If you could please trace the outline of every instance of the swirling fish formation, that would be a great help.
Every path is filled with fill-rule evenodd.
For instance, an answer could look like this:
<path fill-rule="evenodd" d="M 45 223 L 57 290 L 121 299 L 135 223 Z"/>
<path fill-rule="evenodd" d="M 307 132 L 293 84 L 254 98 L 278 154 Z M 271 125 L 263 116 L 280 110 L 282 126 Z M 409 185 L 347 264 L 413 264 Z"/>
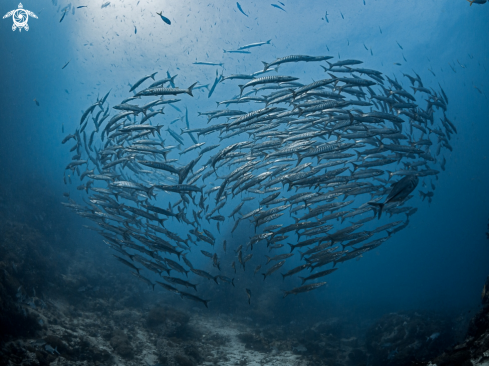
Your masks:
<path fill-rule="evenodd" d="M 75 133 L 67 136 L 62 143 L 72 140 L 76 143 L 70 150 L 76 154 L 65 169 L 77 174 L 82 184 L 76 188 L 87 193 L 89 201 L 82 205 L 69 198 L 64 204 L 80 215 L 93 221 L 104 242 L 116 252 L 115 258 L 132 269 L 135 276 L 154 288 L 156 284 L 182 297 L 208 305 L 208 301 L 187 290 L 191 286 L 196 292 L 198 279 L 213 280 L 216 287 L 224 281 L 234 285 L 234 274 L 255 261 L 254 273 L 261 272 L 265 280 L 279 269 L 283 279 L 300 275 L 301 283 L 284 292 L 284 296 L 306 292 L 322 286 L 327 282 L 315 282 L 335 271 L 338 263 L 357 258 L 384 243 L 409 224 L 409 218 L 418 209 L 407 204 L 420 181 L 425 188 L 419 195 L 431 201 L 435 187 L 432 180 L 445 168 L 444 150 L 452 150 L 449 141 L 456 128 L 446 115 L 448 99 L 443 89 L 427 88 L 417 74 L 404 76 L 409 79 L 410 90 L 406 90 L 396 78 L 391 79 L 380 71 L 358 67 L 363 61 L 345 60 L 333 62 L 330 57 L 292 55 L 265 64 L 264 73 L 285 63 L 312 62 L 325 70 L 328 77 L 309 84 L 301 83 L 298 77 L 278 74 L 265 76 L 241 74 L 217 77 L 210 94 L 221 81 L 241 79 L 240 94 L 217 105 L 263 103 L 262 107 L 248 112 L 238 109 L 220 109 L 198 113 L 208 119 L 200 128 L 183 129 L 180 134 L 171 129 L 170 123 L 152 124 L 155 119 L 164 119 L 163 105 L 181 101 L 167 97 L 182 94 L 193 96 L 194 84 L 187 89 L 174 88 L 172 76 L 155 82 L 111 108 L 106 101 L 110 92 L 86 110 Z M 233 232 L 241 225 L 254 228 L 245 240 L 230 238 L 229 230 L 234 221 Z M 209 135 L 219 137 L 220 143 L 211 145 L 196 140 L 195 135 L 200 139 Z M 221 263 L 227 249 L 233 248 L 236 255 L 232 263 Z M 165 131 L 180 147 L 166 145 L 161 136 Z M 130 90 L 135 90 L 156 74 L 151 74 L 137 81 Z M 226 240 L 217 239 L 223 224 L 228 222 Z M 276 255 L 252 255 L 263 250 L 265 246 Z M 398 219 L 383 223 L 387 215 Z M 252 290 L 245 289 L 250 303 Z M 64 183 L 72 180 L 68 173 Z"/>

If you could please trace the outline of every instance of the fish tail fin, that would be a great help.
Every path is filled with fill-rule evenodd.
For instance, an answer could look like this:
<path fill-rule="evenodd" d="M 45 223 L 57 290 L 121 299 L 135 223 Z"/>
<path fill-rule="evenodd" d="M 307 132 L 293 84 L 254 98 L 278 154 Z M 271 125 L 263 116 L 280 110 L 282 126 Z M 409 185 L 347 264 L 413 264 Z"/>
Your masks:
<path fill-rule="evenodd" d="M 264 282 L 265 280 L 267 275 L 264 273 L 261 274 L 264 276 Z"/>
<path fill-rule="evenodd" d="M 381 217 L 382 212 L 385 204 L 384 203 L 380 203 L 368 202 L 368 204 L 377 208 L 379 208 L 378 218 L 380 219 Z"/>
<path fill-rule="evenodd" d="M 161 135 L 160 130 L 161 132 L 161 128 L 164 126 L 162 125 L 158 126 L 155 126 L 155 129 L 158 134 Z"/>
<path fill-rule="evenodd" d="M 202 300 L 202 301 L 206 307 L 207 309 L 208 307 L 208 302 L 209 304 L 210 300 Z"/>
<path fill-rule="evenodd" d="M 334 75 L 328 72 L 328 74 L 335 80 L 338 78 Z"/>
<path fill-rule="evenodd" d="M 153 289 L 154 292 L 155 284 L 151 284 Z"/>
<path fill-rule="evenodd" d="M 328 70 L 325 66 L 321 65 L 320 65 L 324 70 L 326 73 Z"/>
<path fill-rule="evenodd" d="M 292 244 L 288 243 L 287 243 L 291 248 L 290 254 L 291 252 L 292 254 L 292 252 L 295 248 L 296 246 Z"/>
<path fill-rule="evenodd" d="M 326 62 L 329 66 L 329 70 L 330 69 L 332 68 L 332 64 L 330 62 L 326 61 Z"/>
<path fill-rule="evenodd" d="M 264 66 L 264 70 L 262 71 L 267 71 L 268 67 L 269 69 L 269 64 L 263 61 L 262 62 Z"/>
<path fill-rule="evenodd" d="M 186 91 L 186 93 L 193 97 L 192 90 L 194 87 L 198 82 L 196 82 L 190 86 Z"/>
<path fill-rule="evenodd" d="M 302 108 L 298 107 L 297 110 L 298 108 L 299 112 L 298 116 L 300 117 L 304 112 Z"/>
<path fill-rule="evenodd" d="M 238 85 L 240 89 L 240 98 L 242 94 L 244 89 L 244 85 Z"/>
<path fill-rule="evenodd" d="M 155 80 L 154 77 L 158 72 L 156 72 L 150 75 L 150 77 L 154 80 Z"/>
<path fill-rule="evenodd" d="M 302 160 L 303 158 L 298 151 L 297 153 L 296 151 L 297 161 L 298 159 L 296 166 L 298 166 Z"/>
<path fill-rule="evenodd" d="M 271 39 L 267 41 L 266 40 L 266 44 L 270 44 L 271 40 Z"/>
<path fill-rule="evenodd" d="M 174 82 L 174 79 L 179 75 L 177 74 L 170 78 L 170 81 L 169 81 L 172 86 Z"/>
<path fill-rule="evenodd" d="M 353 167 L 353 172 L 355 172 L 358 168 L 359 167 L 358 164 L 356 164 L 352 162 L 350 163 L 352 164 L 354 168 Z"/>
<path fill-rule="evenodd" d="M 419 194 L 422 199 L 423 199 L 423 203 L 424 201 L 427 196 L 427 194 L 423 193 L 425 192 L 419 191 Z"/>
<path fill-rule="evenodd" d="M 299 277 L 302 281 L 301 286 L 305 283 L 306 279 L 304 277 L 300 277 L 299 275 Z"/>
<path fill-rule="evenodd" d="M 162 11 L 158 12 L 160 13 L 156 12 L 156 14 L 161 16 L 162 15 Z"/>
<path fill-rule="evenodd" d="M 231 283 L 233 287 L 235 287 L 234 280 L 234 278 L 232 278 Z"/>
<path fill-rule="evenodd" d="M 390 180 L 392 178 L 393 174 L 394 173 L 388 170 L 385 171 L 387 172 L 389 176 L 388 180 Z"/>

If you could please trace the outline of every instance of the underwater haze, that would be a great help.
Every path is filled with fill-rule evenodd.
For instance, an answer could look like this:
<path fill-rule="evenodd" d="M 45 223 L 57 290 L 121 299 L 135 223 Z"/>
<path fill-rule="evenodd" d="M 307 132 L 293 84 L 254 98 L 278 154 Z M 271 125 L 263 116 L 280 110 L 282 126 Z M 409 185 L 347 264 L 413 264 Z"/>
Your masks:
<path fill-rule="evenodd" d="M 21 4 L 38 17 L 28 16 L 29 29 L 12 30 L 12 15 L 0 21 L 2 132 L 0 136 L 1 176 L 5 222 L 25 222 L 53 238 L 62 237 L 59 252 L 65 245 L 77 255 L 49 254 L 53 264 L 72 267 L 94 287 L 100 286 L 94 268 L 130 284 L 123 296 L 141 297 L 141 312 L 162 303 L 212 318 L 218 315 L 251 319 L 262 326 L 319 322 L 338 317 L 349 328 L 361 323 L 367 327 L 386 314 L 418 311 L 467 322 L 467 312 L 478 309 L 481 288 L 488 273 L 489 246 L 487 239 L 489 160 L 489 35 L 488 28 L 489 4 L 463 1 L 420 0 L 274 1 L 105 1 L 33 0 Z M 2 15 L 20 7 L 16 2 L 5 0 L 0 4 Z M 330 268 L 332 272 L 316 279 L 300 279 Z M 166 280 L 163 276 L 196 284 L 197 289 Z M 242 178 L 234 169 L 249 163 Z M 386 354 L 389 362 L 396 358 L 396 347 Z M 164 364 L 161 358 L 141 358 L 147 362 Z M 296 343 L 293 354 L 308 356 Z M 289 276 L 283 275 L 302 264 L 304 268 Z M 152 82 L 177 76 L 151 88 Z M 301 247 L 301 241 L 322 237 L 308 244 Z M 295 59 L 281 59 L 291 55 L 301 55 Z M 38 197 L 50 197 L 38 205 Z M 201 130 L 216 125 L 216 131 Z M 233 111 L 219 116 L 218 110 Z M 274 143 L 271 149 L 259 144 Z"/>

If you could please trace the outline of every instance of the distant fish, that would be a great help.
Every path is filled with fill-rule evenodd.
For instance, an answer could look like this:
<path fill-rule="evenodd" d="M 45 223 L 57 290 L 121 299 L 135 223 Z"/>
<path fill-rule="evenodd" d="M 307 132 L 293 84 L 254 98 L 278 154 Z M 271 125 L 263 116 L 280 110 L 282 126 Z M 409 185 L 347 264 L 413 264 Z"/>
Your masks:
<path fill-rule="evenodd" d="M 68 64 L 69 64 L 71 60 L 70 60 L 61 68 L 64 69 L 65 69 Z"/>
<path fill-rule="evenodd" d="M 364 42 L 363 44 L 365 49 L 368 51 L 368 49 L 366 45 L 365 44 Z"/>
<path fill-rule="evenodd" d="M 344 19 L 344 17 L 341 11 L 340 12 L 340 13 L 343 19 Z"/>
<path fill-rule="evenodd" d="M 473 87 L 481 94 L 483 94 L 481 90 L 476 86 Z"/>
<path fill-rule="evenodd" d="M 39 102 L 35 99 L 34 98 L 34 102 L 35 102 L 37 106 L 40 106 Z"/>
<path fill-rule="evenodd" d="M 408 197 L 409 194 L 414 191 L 419 182 L 419 178 L 415 175 L 409 175 L 401 179 L 392 185 L 391 191 L 389 193 L 384 203 L 368 202 L 370 205 L 375 207 L 379 209 L 378 214 L 378 218 L 380 219 L 385 204 L 392 202 L 401 202 Z"/>
<path fill-rule="evenodd" d="M 265 42 L 258 42 L 249 44 L 238 48 L 238 50 L 243 50 L 255 47 L 261 46 L 266 44 L 270 44 L 271 40 L 269 40 Z"/>
<path fill-rule="evenodd" d="M 279 1 L 278 2 L 283 6 L 285 6 L 285 4 Z"/>
<path fill-rule="evenodd" d="M 209 88 L 209 84 L 204 84 L 206 85 L 198 85 L 194 87 L 194 90 L 200 89 L 204 88 L 209 89 L 208 86 Z"/>
<path fill-rule="evenodd" d="M 86 6 L 78 6 L 77 9 L 84 8 L 88 7 Z"/>
<path fill-rule="evenodd" d="M 293 289 L 289 291 L 285 291 L 283 296 L 284 298 L 289 295 L 292 294 L 296 295 L 299 293 L 307 292 L 313 290 L 322 286 L 326 284 L 326 282 L 319 282 L 321 283 L 317 283 L 308 285 L 301 286 Z"/>
<path fill-rule="evenodd" d="M 281 10 L 285 12 L 286 12 L 283 8 L 278 5 L 274 4 L 272 4 L 270 5 Z"/>
<path fill-rule="evenodd" d="M 251 290 L 249 289 L 245 289 L 248 297 L 248 302 L 250 306 L 251 304 Z"/>
<path fill-rule="evenodd" d="M 477 4 L 484 4 L 488 1 L 486 0 L 467 0 L 470 4 L 471 7 L 473 3 Z"/>
<path fill-rule="evenodd" d="M 192 64 L 199 65 L 216 66 L 223 66 L 223 63 L 219 63 L 205 62 L 195 62 Z"/>
<path fill-rule="evenodd" d="M 403 48 L 396 40 L 397 45 L 403 50 Z"/>
<path fill-rule="evenodd" d="M 173 77 L 172 78 L 168 70 L 167 72 L 167 76 L 170 80 L 169 81 L 172 88 L 175 88 L 174 79 L 177 75 L 176 75 Z"/>
<path fill-rule="evenodd" d="M 44 349 L 48 352 L 52 354 L 57 353 L 58 355 L 60 354 L 57 349 L 57 346 L 54 348 L 48 344 L 47 343 L 44 347 Z"/>
<path fill-rule="evenodd" d="M 59 22 L 61 23 L 66 15 L 67 13 L 67 12 L 66 10 L 63 14 L 63 16 L 61 18 Z"/>
<path fill-rule="evenodd" d="M 162 15 L 162 11 L 159 12 L 161 13 L 155 13 L 158 14 L 161 18 L 166 24 L 171 25 L 171 21 L 166 17 Z"/>
<path fill-rule="evenodd" d="M 188 118 L 188 110 L 186 106 L 185 111 L 186 111 L 185 116 L 186 123 L 187 129 L 190 129 Z"/>
<path fill-rule="evenodd" d="M 210 98 L 212 95 L 217 85 L 220 81 L 222 77 L 222 73 L 220 77 L 218 74 L 218 70 L 216 70 L 216 77 L 214 82 L 208 94 L 208 98 Z"/>
<path fill-rule="evenodd" d="M 102 9 L 108 7 L 110 4 L 110 2 L 106 2 L 103 4 L 102 5 L 101 7 Z"/>
<path fill-rule="evenodd" d="M 380 32 L 382 35 L 382 30 L 380 26 L 379 27 Z"/>
<path fill-rule="evenodd" d="M 134 26 L 135 30 L 134 28 L 134 33 L 137 34 L 137 30 L 136 26 Z"/>
<path fill-rule="evenodd" d="M 227 50 L 223 49 L 223 52 L 226 53 L 236 53 L 247 54 L 251 54 L 251 52 L 250 51 L 238 50 Z"/>
<path fill-rule="evenodd" d="M 241 7 L 242 6 L 238 3 L 240 2 L 237 2 L 237 6 L 240 12 L 246 16 L 248 17 L 248 16 L 243 10 Z"/>
<path fill-rule="evenodd" d="M 327 10 L 324 18 L 329 24 L 329 21 L 327 17 L 328 15 Z"/>

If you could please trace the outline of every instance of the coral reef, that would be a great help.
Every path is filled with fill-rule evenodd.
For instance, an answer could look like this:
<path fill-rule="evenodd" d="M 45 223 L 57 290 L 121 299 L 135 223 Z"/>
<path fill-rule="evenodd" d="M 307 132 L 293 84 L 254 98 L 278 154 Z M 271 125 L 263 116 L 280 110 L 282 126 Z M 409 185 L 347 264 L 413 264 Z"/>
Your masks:
<path fill-rule="evenodd" d="M 444 366 L 458 365 L 459 366 L 480 366 L 489 364 L 489 275 L 482 290 L 482 309 L 474 316 L 470 322 L 465 340 L 452 348 L 448 349 L 439 356 L 435 358 L 431 361 L 431 365 Z"/>
<path fill-rule="evenodd" d="M 466 323 L 431 313 L 415 311 L 388 314 L 377 320 L 358 319 L 352 314 L 340 318 L 321 314 L 314 319 L 309 313 L 299 314 L 272 310 L 278 306 L 264 294 L 257 295 L 254 308 L 238 302 L 233 314 L 216 304 L 216 309 L 204 310 L 146 287 L 112 262 L 106 262 L 108 255 L 98 243 L 81 245 L 66 219 L 58 218 L 52 212 L 43 216 L 35 213 L 54 203 L 54 199 L 39 194 L 25 202 L 10 197 L 0 190 L 0 320 L 0 365 L 53 365 L 57 366 L 122 365 L 134 366 L 231 365 L 317 366 L 334 365 L 354 366 L 373 365 L 431 365 L 445 366 L 452 365 L 482 365 L 489 361 L 489 276 L 482 294 L 482 309 L 470 322 L 465 341 L 457 343 L 455 328 Z"/>
<path fill-rule="evenodd" d="M 401 313 L 394 313 L 386 315 L 370 328 L 366 335 L 366 346 L 372 363 L 376 365 L 387 365 L 407 366 L 419 361 L 427 361 L 441 352 L 453 343 L 452 325 L 451 320 L 447 317 L 443 317 L 437 314 L 414 312 L 405 312 Z"/>

